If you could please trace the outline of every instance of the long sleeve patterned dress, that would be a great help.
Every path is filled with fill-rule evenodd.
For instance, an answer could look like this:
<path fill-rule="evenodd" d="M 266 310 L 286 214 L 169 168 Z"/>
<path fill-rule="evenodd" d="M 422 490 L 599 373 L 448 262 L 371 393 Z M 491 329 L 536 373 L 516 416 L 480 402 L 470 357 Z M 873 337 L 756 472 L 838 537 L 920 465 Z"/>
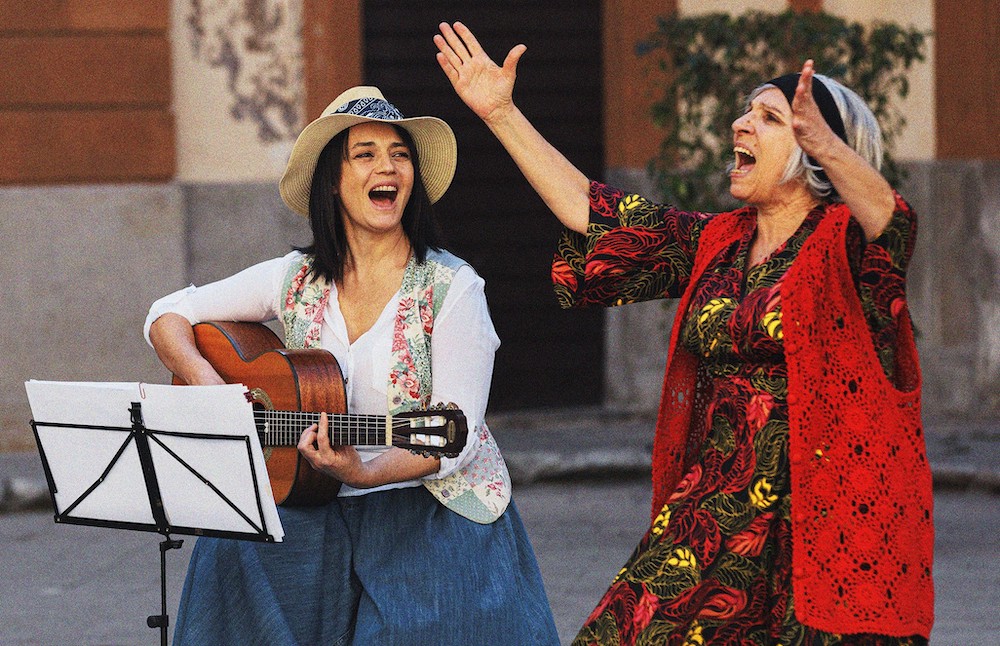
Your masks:
<path fill-rule="evenodd" d="M 925 643 L 922 637 L 898 638 L 874 635 L 835 635 L 808 628 L 795 618 L 792 588 L 791 484 L 788 454 L 787 369 L 783 348 L 780 287 L 786 272 L 824 215 L 823 205 L 811 211 L 791 238 L 760 263 L 747 266 L 755 227 L 716 258 L 704 273 L 683 316 L 679 343 L 698 355 L 710 386 L 704 420 L 706 439 L 697 458 L 584 625 L 573 644 L 908 644 Z M 567 231 L 560 242 L 553 268 L 554 285 L 562 306 L 617 305 L 643 300 L 679 297 L 687 288 L 700 235 L 712 215 L 678 211 L 594 182 L 591 187 L 591 222 L 586 236 Z M 916 226 L 915 215 L 899 197 L 890 223 L 880 237 L 866 244 L 861 227 L 852 219 L 847 238 L 849 263 L 883 370 L 893 378 L 896 314 L 905 302 L 905 272 L 912 252 Z M 745 207 L 739 214 L 754 219 L 755 210 Z"/>

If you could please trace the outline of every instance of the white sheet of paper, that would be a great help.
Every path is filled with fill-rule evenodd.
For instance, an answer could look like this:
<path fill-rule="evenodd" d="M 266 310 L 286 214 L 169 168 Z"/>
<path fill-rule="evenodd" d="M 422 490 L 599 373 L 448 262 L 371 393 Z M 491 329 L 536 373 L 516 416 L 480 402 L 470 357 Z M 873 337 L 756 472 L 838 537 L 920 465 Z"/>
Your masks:
<path fill-rule="evenodd" d="M 68 514 L 79 518 L 148 524 L 154 523 L 137 449 L 129 439 L 131 432 L 130 403 L 140 402 L 144 427 L 151 431 L 150 448 L 165 513 L 170 526 L 257 533 L 262 526 L 278 542 L 283 536 L 253 418 L 253 412 L 242 385 L 202 386 L 167 386 L 154 384 L 32 381 L 25 384 L 39 439 L 56 487 L 56 512 L 62 513 L 94 485 L 126 442 L 125 449 L 103 481 Z M 197 437 L 173 437 L 163 432 L 189 433 Z M 85 425 L 111 427 L 115 429 L 84 429 Z M 68 427 L 44 426 L 55 423 L 72 425 Z M 254 495 L 256 482 L 259 499 Z"/>
<path fill-rule="evenodd" d="M 268 529 L 275 528 L 278 533 L 270 532 L 279 541 L 282 535 L 265 462 L 254 422 L 252 406 L 246 397 L 247 388 L 240 384 L 213 386 L 180 386 L 144 384 L 145 396 L 142 406 L 145 426 L 149 429 L 197 434 L 199 439 L 157 435 L 160 441 L 193 469 L 199 473 L 243 513 L 259 524 L 260 512 Z M 177 485 L 165 488 L 161 485 L 161 495 L 171 524 L 218 529 L 243 528 L 236 531 L 249 531 L 246 522 L 228 503 L 162 447 L 153 444 L 151 448 L 160 480 Z M 254 491 L 255 481 L 266 504 L 259 511 Z M 220 435 L 238 439 L 205 439 L 204 435 Z M 184 504 L 192 496 L 202 504 Z M 251 459 L 253 463 L 253 473 L 249 467 Z"/>

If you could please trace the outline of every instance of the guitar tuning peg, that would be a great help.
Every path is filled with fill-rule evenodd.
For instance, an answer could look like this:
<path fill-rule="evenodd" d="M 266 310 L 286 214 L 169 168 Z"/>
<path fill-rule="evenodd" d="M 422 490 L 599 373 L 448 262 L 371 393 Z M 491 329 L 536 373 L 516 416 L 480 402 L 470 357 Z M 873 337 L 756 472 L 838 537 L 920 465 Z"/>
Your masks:
<path fill-rule="evenodd" d="M 447 404 L 442 402 L 438 402 L 427 407 L 427 410 L 459 410 L 459 406 L 453 402 L 448 402 Z"/>

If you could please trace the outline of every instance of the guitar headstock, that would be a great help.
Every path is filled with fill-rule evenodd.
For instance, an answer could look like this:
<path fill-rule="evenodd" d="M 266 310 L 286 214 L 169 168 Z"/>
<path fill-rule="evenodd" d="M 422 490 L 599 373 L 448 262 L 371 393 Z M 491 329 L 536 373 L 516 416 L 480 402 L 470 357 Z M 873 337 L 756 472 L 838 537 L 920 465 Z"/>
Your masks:
<path fill-rule="evenodd" d="M 429 457 L 457 457 L 466 444 L 468 432 L 467 422 L 463 412 L 454 404 L 437 404 L 426 409 L 400 413 L 392 416 L 392 446 L 407 449 L 414 453 Z"/>

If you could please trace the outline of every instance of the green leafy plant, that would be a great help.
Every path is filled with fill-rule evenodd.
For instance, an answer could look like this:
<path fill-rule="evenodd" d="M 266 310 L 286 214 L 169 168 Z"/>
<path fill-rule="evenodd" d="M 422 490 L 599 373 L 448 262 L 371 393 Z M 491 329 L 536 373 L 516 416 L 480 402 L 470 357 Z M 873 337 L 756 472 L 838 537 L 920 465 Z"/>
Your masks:
<path fill-rule="evenodd" d="M 814 58 L 817 71 L 846 84 L 865 100 L 878 120 L 885 139 L 883 173 L 892 184 L 901 179 L 902 172 L 892 155 L 893 143 L 906 121 L 893 102 L 893 96 L 906 97 L 909 90 L 907 72 L 915 62 L 924 60 L 926 33 L 885 22 L 866 27 L 826 13 L 768 13 L 753 11 L 736 16 L 720 13 L 681 17 L 674 15 L 659 17 L 657 30 L 636 48 L 640 55 L 653 57 L 666 79 L 661 99 L 653 104 L 653 122 L 666 131 L 657 157 L 649 164 L 666 201 L 683 208 L 715 211 L 733 207 L 724 170 L 732 158 L 731 123 L 741 113 L 747 94 L 762 83 L 781 74 L 799 71 L 806 58 Z"/>

